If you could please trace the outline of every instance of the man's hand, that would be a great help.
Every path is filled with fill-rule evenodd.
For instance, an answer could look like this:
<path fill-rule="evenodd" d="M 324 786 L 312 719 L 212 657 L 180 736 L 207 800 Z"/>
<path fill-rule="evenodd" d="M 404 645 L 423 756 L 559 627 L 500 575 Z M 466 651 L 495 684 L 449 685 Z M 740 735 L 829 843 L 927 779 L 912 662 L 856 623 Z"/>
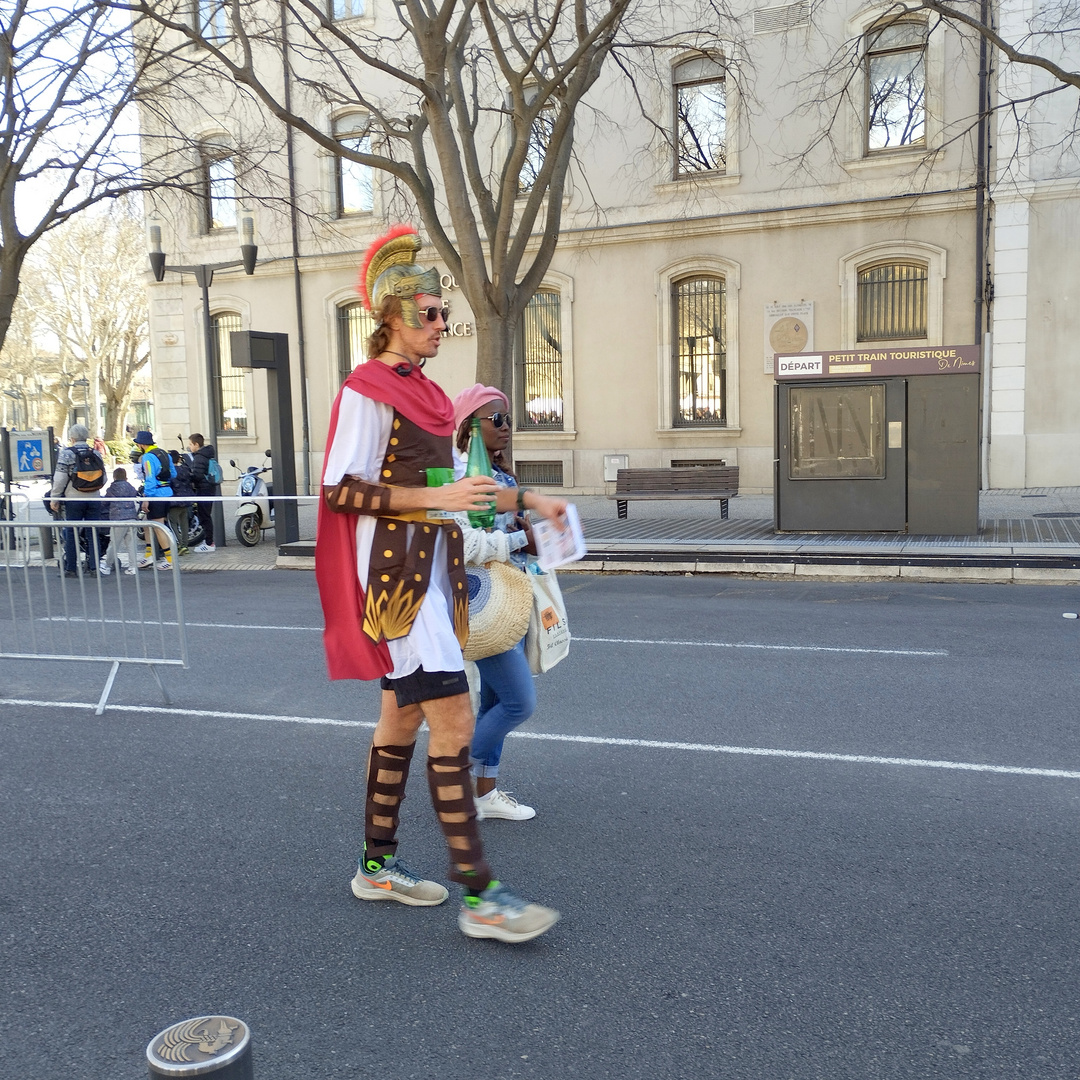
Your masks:
<path fill-rule="evenodd" d="M 61 506 L 61 504 L 55 501 L 50 501 L 50 507 L 53 513 L 59 513 Z"/>
<path fill-rule="evenodd" d="M 494 500 L 498 487 L 491 477 L 466 477 L 453 483 L 426 490 L 436 504 L 430 508 L 454 512 L 469 511 L 487 511 Z"/>

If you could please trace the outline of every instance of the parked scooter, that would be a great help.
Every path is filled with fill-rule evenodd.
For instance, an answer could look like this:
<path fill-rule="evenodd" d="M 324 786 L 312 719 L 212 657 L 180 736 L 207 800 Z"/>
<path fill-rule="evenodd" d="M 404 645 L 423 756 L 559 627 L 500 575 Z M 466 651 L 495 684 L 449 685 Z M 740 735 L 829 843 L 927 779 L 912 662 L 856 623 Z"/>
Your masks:
<path fill-rule="evenodd" d="M 235 512 L 235 536 L 243 546 L 253 547 L 259 543 L 264 530 L 274 527 L 274 510 L 272 502 L 272 485 L 267 485 L 262 475 L 271 471 L 270 463 L 263 467 L 249 466 L 245 472 L 239 472 L 236 496 L 241 500 Z M 265 450 L 266 457 L 271 458 L 272 450 Z M 229 465 L 238 469 L 234 460 L 230 460 Z"/>

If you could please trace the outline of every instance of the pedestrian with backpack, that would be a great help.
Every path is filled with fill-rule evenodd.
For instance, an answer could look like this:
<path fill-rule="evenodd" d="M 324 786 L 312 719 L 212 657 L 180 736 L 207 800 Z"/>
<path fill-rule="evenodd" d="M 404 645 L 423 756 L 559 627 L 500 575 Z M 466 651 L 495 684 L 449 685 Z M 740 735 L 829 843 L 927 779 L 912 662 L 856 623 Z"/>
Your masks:
<path fill-rule="evenodd" d="M 102 513 L 101 490 L 106 484 L 105 466 L 101 457 L 88 443 L 89 430 L 84 424 L 73 424 L 68 429 L 69 446 L 59 451 L 50 494 L 50 509 L 54 514 L 61 513 L 67 522 L 98 522 Z M 74 578 L 82 575 L 94 577 L 108 540 L 107 533 L 102 537 L 97 528 L 81 528 L 70 526 L 62 530 L 64 577 Z M 80 549 L 86 553 L 85 567 L 80 563 Z"/>
<path fill-rule="evenodd" d="M 172 487 L 173 473 L 172 463 L 168 453 L 155 444 L 152 433 L 143 430 L 136 433 L 134 440 L 141 454 L 140 463 L 143 473 L 143 499 L 141 510 L 148 521 L 164 526 L 167 518 L 173 491 Z M 139 570 L 154 567 L 158 570 L 166 571 L 172 568 L 163 551 L 158 528 L 152 526 L 149 530 L 153 556 L 139 561 Z"/>
<path fill-rule="evenodd" d="M 223 478 L 219 463 L 215 458 L 215 446 L 206 444 L 203 435 L 199 433 L 189 435 L 188 448 L 192 455 L 191 467 L 195 496 L 215 496 L 220 494 L 220 484 Z M 195 508 L 199 523 L 203 531 L 203 541 L 193 549 L 198 554 L 215 552 L 213 516 L 212 517 L 213 502 L 197 501 Z"/>
<path fill-rule="evenodd" d="M 174 474 L 172 484 L 174 498 L 181 501 L 173 501 L 168 516 L 169 524 L 178 542 L 178 554 L 186 556 L 189 552 L 189 515 L 195 493 L 192 468 L 186 456 L 175 450 L 168 451 L 171 460 Z"/>

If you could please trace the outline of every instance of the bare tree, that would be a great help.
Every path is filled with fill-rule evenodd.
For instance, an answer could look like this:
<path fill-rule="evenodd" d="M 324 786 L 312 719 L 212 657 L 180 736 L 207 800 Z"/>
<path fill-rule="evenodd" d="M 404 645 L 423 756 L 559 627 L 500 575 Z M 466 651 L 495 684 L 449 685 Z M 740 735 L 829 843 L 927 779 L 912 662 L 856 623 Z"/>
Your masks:
<path fill-rule="evenodd" d="M 110 214 L 89 212 L 50 232 L 25 263 L 22 288 L 2 354 L 5 384 L 25 386 L 27 378 L 36 380 L 39 395 L 54 401 L 65 418 L 74 404 L 72 389 L 84 380 L 90 415 L 96 418 L 104 405 L 103 435 L 106 440 L 121 438 L 135 378 L 149 361 L 149 339 L 145 292 L 143 231 L 139 221 L 122 206 Z"/>
<path fill-rule="evenodd" d="M 145 94 L 161 90 L 163 83 L 177 76 L 163 64 L 167 57 L 150 26 L 139 28 L 141 48 L 134 49 L 129 18 L 94 0 L 61 3 L 48 0 L 9 0 L 0 7 L 0 346 L 7 335 L 27 253 L 52 229 L 95 204 L 163 184 L 189 186 L 194 176 L 191 156 L 176 152 L 191 140 L 176 128 L 170 138 L 168 166 L 160 159 L 152 163 L 152 179 L 139 155 L 137 124 L 131 108 Z"/>
<path fill-rule="evenodd" d="M 423 226 L 472 307 L 477 329 L 477 378 L 510 389 L 516 329 L 523 312 L 547 271 L 558 242 L 579 113 L 632 12 L 645 21 L 644 6 L 634 0 L 533 0 L 525 4 L 483 0 L 397 0 L 380 21 L 335 18 L 341 0 L 227 0 L 198 7 L 207 17 L 193 20 L 187 3 L 113 0 L 142 20 L 153 20 L 176 41 L 194 45 L 203 78 L 212 70 L 247 92 L 269 114 L 307 136 L 323 150 L 380 172 L 398 192 L 406 193 Z M 339 141 L 314 116 L 352 107 L 369 118 L 365 137 Z M 662 36 L 664 12 L 649 7 L 653 37 Z"/>

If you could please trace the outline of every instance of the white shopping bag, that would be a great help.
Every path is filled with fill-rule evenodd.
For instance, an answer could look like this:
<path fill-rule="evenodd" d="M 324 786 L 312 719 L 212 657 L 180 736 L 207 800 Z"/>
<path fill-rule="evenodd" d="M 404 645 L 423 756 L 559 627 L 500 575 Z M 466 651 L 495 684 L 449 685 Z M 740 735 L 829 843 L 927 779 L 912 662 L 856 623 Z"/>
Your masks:
<path fill-rule="evenodd" d="M 528 566 L 528 576 L 533 589 L 533 606 L 525 642 L 525 651 L 532 673 L 539 674 L 549 671 L 568 654 L 571 636 L 564 603 L 555 573 L 542 571 L 535 563 Z"/>

